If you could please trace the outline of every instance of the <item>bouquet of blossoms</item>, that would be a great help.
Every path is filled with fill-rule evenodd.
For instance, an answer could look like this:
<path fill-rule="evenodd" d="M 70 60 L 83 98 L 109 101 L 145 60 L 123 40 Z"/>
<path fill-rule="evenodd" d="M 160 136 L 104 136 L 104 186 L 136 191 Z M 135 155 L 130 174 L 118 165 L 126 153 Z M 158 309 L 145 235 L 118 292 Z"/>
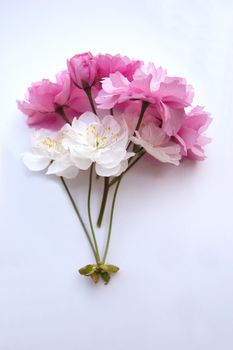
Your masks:
<path fill-rule="evenodd" d="M 79 220 L 92 250 L 95 262 L 80 269 L 79 274 L 90 277 L 96 284 L 101 278 L 107 285 L 111 276 L 120 269 L 116 266 L 106 262 L 112 229 L 115 202 L 121 181 L 126 173 L 146 154 L 160 162 L 172 164 L 178 166 L 182 159 L 205 160 L 204 147 L 210 140 L 203 134 L 210 122 L 209 114 L 200 106 L 191 107 L 194 94 L 192 86 L 187 84 L 185 79 L 178 77 L 170 77 L 164 69 L 151 63 L 146 65 L 141 61 L 118 55 L 114 56 L 107 54 L 94 56 L 90 52 L 76 55 L 67 61 L 67 69 L 57 74 L 55 83 L 47 79 L 34 83 L 29 88 L 24 101 L 18 101 L 18 107 L 26 115 L 29 127 L 34 128 L 31 136 L 32 144 L 30 152 L 24 154 L 23 161 L 31 171 L 46 171 L 46 175 L 56 175 L 60 178 Z M 113 189 L 113 193 L 110 214 L 106 245 L 102 256 L 99 250 L 91 212 L 91 200 L 93 173 L 102 178 L 104 185 L 97 226 L 101 226 L 109 191 Z M 80 171 L 89 171 L 89 182 L 87 198 L 87 214 L 89 225 L 85 223 L 67 185 L 66 180 L 78 176 Z"/>

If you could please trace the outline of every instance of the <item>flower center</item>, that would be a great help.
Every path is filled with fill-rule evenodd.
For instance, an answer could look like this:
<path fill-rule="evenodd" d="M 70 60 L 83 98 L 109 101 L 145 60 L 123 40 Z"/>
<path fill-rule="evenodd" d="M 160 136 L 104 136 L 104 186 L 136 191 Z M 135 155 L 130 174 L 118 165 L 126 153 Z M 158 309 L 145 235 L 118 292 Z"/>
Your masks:
<path fill-rule="evenodd" d="M 104 128 L 106 127 L 101 127 L 99 128 L 95 125 L 91 124 L 93 125 L 89 125 L 86 129 L 86 139 L 88 144 L 92 145 L 96 150 L 110 145 L 117 141 L 118 137 L 118 131 L 117 133 L 112 131 L 110 127 Z"/>
<path fill-rule="evenodd" d="M 61 142 L 57 141 L 57 140 L 50 137 L 45 138 L 43 141 L 40 142 L 47 148 L 50 149 L 60 146 L 58 145 L 61 145 Z"/>

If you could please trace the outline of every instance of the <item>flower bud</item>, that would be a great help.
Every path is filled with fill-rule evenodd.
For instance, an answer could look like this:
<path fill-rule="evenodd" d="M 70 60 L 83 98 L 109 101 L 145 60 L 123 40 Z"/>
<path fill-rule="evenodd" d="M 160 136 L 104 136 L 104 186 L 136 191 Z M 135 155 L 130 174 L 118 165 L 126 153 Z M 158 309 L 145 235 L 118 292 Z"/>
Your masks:
<path fill-rule="evenodd" d="M 68 70 L 74 83 L 81 89 L 85 89 L 92 86 L 94 84 L 96 77 L 97 66 L 95 57 L 89 52 L 81 54 L 79 54 L 74 56 L 69 60 L 67 62 Z"/>

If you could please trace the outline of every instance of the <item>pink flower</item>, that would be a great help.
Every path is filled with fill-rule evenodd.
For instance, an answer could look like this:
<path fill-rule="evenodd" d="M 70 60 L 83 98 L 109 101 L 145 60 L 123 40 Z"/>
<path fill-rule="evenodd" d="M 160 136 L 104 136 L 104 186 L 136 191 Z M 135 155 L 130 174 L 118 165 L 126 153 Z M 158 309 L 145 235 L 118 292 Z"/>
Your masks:
<path fill-rule="evenodd" d="M 52 129 L 59 129 L 63 124 L 64 126 L 64 121 L 61 116 L 58 112 L 67 102 L 70 96 L 71 90 L 71 86 L 69 74 L 65 71 L 57 74 L 57 81 L 55 84 L 47 79 L 44 79 L 40 82 L 33 83 L 31 87 L 29 87 L 26 96 L 25 101 L 17 101 L 18 107 L 22 112 L 28 116 L 28 120 L 27 121 L 29 126 L 38 127 L 42 127 Z"/>
<path fill-rule="evenodd" d="M 175 165 L 179 165 L 179 162 L 181 158 L 180 150 L 180 146 L 174 142 L 172 142 L 162 129 L 155 125 L 154 123 L 150 122 L 141 128 L 140 132 L 136 130 L 135 135 L 137 136 L 132 136 L 131 139 L 134 143 L 143 147 L 146 151 L 150 155 L 161 162 L 166 163 L 170 163 Z"/>
<path fill-rule="evenodd" d="M 142 62 L 138 60 L 131 60 L 126 56 L 117 55 L 113 56 L 109 54 L 105 54 L 105 55 L 100 54 L 96 56 L 98 76 L 99 80 L 103 78 L 107 77 L 112 73 L 119 72 L 130 80 L 134 79 L 133 78 L 133 75 L 137 69 L 141 66 Z"/>
<path fill-rule="evenodd" d="M 206 158 L 205 156 L 203 147 L 211 141 L 211 140 L 202 134 L 207 128 L 211 121 L 211 118 L 209 117 L 209 113 L 205 112 L 203 107 L 197 106 L 191 110 L 186 116 L 181 127 L 176 136 L 177 141 L 179 142 L 182 148 L 182 155 L 190 159 L 195 160 L 203 160 Z"/>
<path fill-rule="evenodd" d="M 65 123 L 67 121 L 71 122 L 74 117 L 79 117 L 82 113 L 92 110 L 88 99 L 84 91 L 76 87 L 71 83 L 69 74 L 66 70 L 57 74 L 56 78 L 57 82 L 55 83 L 45 79 L 40 82 L 34 83 L 32 85 L 27 92 L 25 101 L 17 101 L 19 109 L 28 116 L 27 122 L 30 127 L 51 129 L 52 130 L 59 130 Z M 94 91 L 95 96 L 98 91 Z"/>
<path fill-rule="evenodd" d="M 89 52 L 81 54 L 79 54 L 74 56 L 69 60 L 67 62 L 68 70 L 73 81 L 78 87 L 84 89 L 88 87 L 90 87 L 95 83 L 97 70 L 96 58 Z"/>
<path fill-rule="evenodd" d="M 165 71 L 160 67 L 157 70 L 153 64 L 149 64 L 147 67 L 143 66 L 136 71 L 131 82 L 119 72 L 112 74 L 107 78 L 103 78 L 102 88 L 96 99 L 97 104 L 99 104 L 99 108 L 108 109 L 112 108 L 117 104 L 119 104 L 129 100 L 141 100 L 146 101 L 153 105 L 163 122 L 162 129 L 170 136 L 176 134 L 180 128 L 185 115 L 184 108 L 191 104 L 193 97 L 193 90 L 191 86 L 187 84 L 184 79 L 176 77 L 172 78 L 167 76 Z"/>

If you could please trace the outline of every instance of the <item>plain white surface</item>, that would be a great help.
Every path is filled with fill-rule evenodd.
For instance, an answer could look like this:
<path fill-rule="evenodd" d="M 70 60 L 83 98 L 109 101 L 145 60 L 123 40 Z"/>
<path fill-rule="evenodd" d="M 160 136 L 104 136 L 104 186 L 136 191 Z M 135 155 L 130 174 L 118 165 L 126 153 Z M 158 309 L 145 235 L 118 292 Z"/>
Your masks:
<path fill-rule="evenodd" d="M 232 219 L 233 175 L 232 159 L 233 149 L 232 39 L 233 35 L 233 1 L 198 0 L 90 1 L 71 0 L 63 1 L 1 1 L 0 17 L 1 71 L 1 116 L 0 121 L 1 155 L 0 308 L 0 350 L 129 350 L 233 350 L 233 223 Z M 119 265 L 121 269 L 108 286 L 94 284 L 77 274 L 76 269 L 92 261 L 91 254 L 78 222 L 59 182 L 51 178 L 29 173 L 21 163 L 20 154 L 29 147 L 29 132 L 24 123 L 24 118 L 16 108 L 15 99 L 20 99 L 31 82 L 46 77 L 52 78 L 57 71 L 65 67 L 66 58 L 89 49 L 95 54 L 99 52 L 120 53 L 160 64 L 167 68 L 170 74 L 185 76 L 194 85 L 196 92 L 195 103 L 205 106 L 215 117 L 208 134 L 213 138 L 213 143 L 207 147 L 208 160 L 198 164 L 186 162 L 179 167 L 165 166 L 156 167 L 145 159 L 124 178 L 119 194 L 108 261 Z M 85 174 L 70 185 L 84 212 L 86 208 Z M 105 232 L 97 232 L 101 243 L 106 236 Z M 95 217 L 99 197 L 96 193 Z"/>

